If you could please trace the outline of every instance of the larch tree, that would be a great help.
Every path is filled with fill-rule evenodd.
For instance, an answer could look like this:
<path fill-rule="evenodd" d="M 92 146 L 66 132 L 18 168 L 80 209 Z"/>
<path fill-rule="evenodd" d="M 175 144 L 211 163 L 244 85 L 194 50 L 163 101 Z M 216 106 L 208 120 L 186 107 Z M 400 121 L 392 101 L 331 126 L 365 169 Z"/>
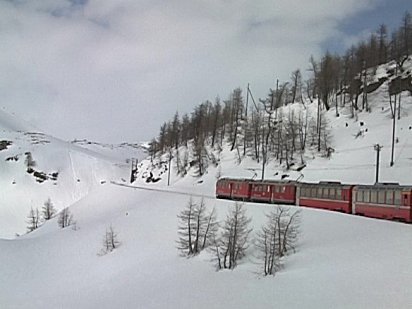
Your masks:
<path fill-rule="evenodd" d="M 246 254 L 246 251 L 248 247 L 248 241 L 249 235 L 252 230 L 249 226 L 252 219 L 246 216 L 246 209 L 243 204 L 236 202 L 234 206 L 230 210 L 224 223 L 220 237 L 215 247 L 215 251 L 218 255 L 216 257 L 218 261 L 218 267 L 229 269 L 234 269 L 238 264 L 239 260 L 243 258 Z"/>
<path fill-rule="evenodd" d="M 64 228 L 74 224 L 73 216 L 67 206 L 60 211 L 58 219 L 58 225 L 60 228 Z"/>
<path fill-rule="evenodd" d="M 257 234 L 255 245 L 256 246 L 259 258 L 263 267 L 263 275 L 274 275 L 280 267 L 281 258 L 292 251 L 295 251 L 298 238 L 300 234 L 301 215 L 301 211 L 298 210 L 292 213 L 289 208 L 279 206 L 274 210 L 267 214 L 267 222 Z"/>
<path fill-rule="evenodd" d="M 53 203 L 52 203 L 50 198 L 48 198 L 44 203 L 43 207 L 42 208 L 42 216 L 45 221 L 49 220 L 54 217 L 55 213 L 56 215 L 56 210 L 54 207 Z"/>
<path fill-rule="evenodd" d="M 208 247 L 214 237 L 218 227 L 215 209 L 208 213 L 206 205 L 203 198 L 201 200 L 198 204 L 194 202 L 192 196 L 185 207 L 178 216 L 179 221 L 178 232 L 179 238 L 177 242 L 177 248 L 181 253 L 182 256 L 191 256 L 199 254 L 203 250 Z"/>
<path fill-rule="evenodd" d="M 31 208 L 27 217 L 27 229 L 28 233 L 32 232 L 33 231 L 39 227 L 40 223 L 40 214 L 38 209 L 37 208 L 35 209 Z"/>
<path fill-rule="evenodd" d="M 103 245 L 102 254 L 105 254 L 113 251 L 120 246 L 120 242 L 118 239 L 118 234 L 117 234 L 111 224 L 106 230 L 106 232 L 103 241 Z"/>

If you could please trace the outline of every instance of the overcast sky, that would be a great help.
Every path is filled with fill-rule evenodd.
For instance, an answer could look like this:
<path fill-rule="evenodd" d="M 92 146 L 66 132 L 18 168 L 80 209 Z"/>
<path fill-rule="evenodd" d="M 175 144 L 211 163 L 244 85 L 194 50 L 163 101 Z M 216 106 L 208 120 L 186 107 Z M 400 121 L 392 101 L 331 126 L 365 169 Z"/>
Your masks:
<path fill-rule="evenodd" d="M 398 26 L 404 12 L 411 9 L 410 1 L 397 0 L 217 0 L 0 0 L 0 108 L 15 114 L 48 133 L 65 139 L 84 138 L 107 142 L 136 141 L 148 140 L 157 134 L 160 126 L 164 121 L 171 119 L 177 110 L 180 114 L 192 111 L 193 107 L 208 99 L 213 101 L 218 94 L 224 100 L 235 87 L 245 88 L 249 81 L 255 97 L 264 97 L 277 78 L 285 82 L 296 68 L 307 69 L 310 55 L 318 57 L 327 50 L 341 51 L 384 22 L 392 28 Z"/>

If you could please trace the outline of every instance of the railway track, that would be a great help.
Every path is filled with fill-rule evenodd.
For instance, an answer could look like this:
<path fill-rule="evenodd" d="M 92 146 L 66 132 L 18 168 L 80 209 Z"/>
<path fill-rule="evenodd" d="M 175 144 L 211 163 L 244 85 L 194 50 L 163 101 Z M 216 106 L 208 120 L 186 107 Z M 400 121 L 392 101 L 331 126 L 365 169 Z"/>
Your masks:
<path fill-rule="evenodd" d="M 216 199 L 216 197 L 215 196 L 199 194 L 197 193 L 190 193 L 182 191 L 171 190 L 156 188 L 150 188 L 142 186 L 135 186 L 117 182 L 115 181 L 110 181 L 111 184 L 119 186 L 133 189 L 138 190 L 152 191 L 159 192 L 174 194 L 179 195 L 190 196 L 203 198 L 208 199 Z"/>

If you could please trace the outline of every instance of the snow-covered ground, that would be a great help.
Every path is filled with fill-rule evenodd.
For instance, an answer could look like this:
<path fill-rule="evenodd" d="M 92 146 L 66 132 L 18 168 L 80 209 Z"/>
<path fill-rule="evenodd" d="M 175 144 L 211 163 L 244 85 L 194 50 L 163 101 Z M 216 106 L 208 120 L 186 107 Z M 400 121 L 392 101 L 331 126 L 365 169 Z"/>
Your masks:
<path fill-rule="evenodd" d="M 248 255 L 235 270 L 216 272 L 210 254 L 206 252 L 192 259 L 180 257 L 176 247 L 178 221 L 176 216 L 188 201 L 188 196 L 178 194 L 131 189 L 108 184 L 99 188 L 82 200 L 70 207 L 77 224 L 77 231 L 69 228 L 61 230 L 54 219 L 32 233 L 12 241 L 0 240 L 0 303 L 2 308 L 135 308 L 386 308 L 409 308 L 412 303 L 412 296 L 409 288 L 412 281 L 412 269 L 410 265 L 412 254 L 412 239 L 411 226 L 407 225 L 303 208 L 302 235 L 297 252 L 286 258 L 284 268 L 274 277 L 263 277 L 259 275 L 260 267 L 254 255 L 253 245 L 249 250 Z M 122 245 L 110 254 L 99 256 L 105 231 L 111 223 L 118 235 Z M 248 215 L 254 217 L 252 222 L 256 232 L 264 221 L 264 213 L 269 212 L 270 206 L 249 203 L 247 207 Z M 207 207 L 216 207 L 220 219 L 224 218 L 231 202 L 212 199 L 206 199 Z M 198 193 L 210 191 L 205 184 L 199 184 L 192 192 Z"/>
<path fill-rule="evenodd" d="M 102 151 L 97 151 L 80 146 L 74 143 L 66 142 L 44 133 L 37 132 L 17 118 L 0 110 L 0 141 L 6 141 L 11 144 L 4 149 L 0 149 L 0 238 L 13 238 L 16 234 L 23 234 L 26 230 L 26 218 L 31 207 L 41 209 L 45 201 L 50 198 L 55 207 L 59 210 L 70 205 L 84 197 L 97 187 L 112 180 L 125 181 L 130 179 L 130 164 L 126 163 L 121 152 L 119 158 Z M 36 164 L 34 170 L 40 173 L 44 173 L 48 179 L 40 184 L 33 173 L 27 173 L 26 158 L 29 151 Z M 140 149 L 136 149 L 135 156 L 141 159 L 145 155 Z"/>
<path fill-rule="evenodd" d="M 28 133 L 34 130 L 6 113 L 0 112 L 0 140 L 12 141 L 11 145 L 0 151 L 0 239 L 0 287 L 0 308 L 293 308 L 411 308 L 412 263 L 412 225 L 372 219 L 313 209 L 302 208 L 301 235 L 296 253 L 285 257 L 282 270 L 273 277 L 263 277 L 254 246 L 250 246 L 246 256 L 235 270 L 216 272 L 211 253 L 205 252 L 191 259 L 181 257 L 176 247 L 178 215 L 193 194 L 195 201 L 204 195 L 208 208 L 216 207 L 219 220 L 223 221 L 232 202 L 214 199 L 214 188 L 217 176 L 260 177 L 261 165 L 247 158 L 238 164 L 236 154 L 225 148 L 220 155 L 220 167 L 210 166 L 207 174 L 200 178 L 194 177 L 191 169 L 185 178 L 177 176 L 172 163 L 171 185 L 167 186 L 167 161 L 153 169 L 148 159 L 139 163 L 135 188 L 125 187 L 130 176 L 130 165 L 124 163 L 125 153 L 116 156 L 114 150 L 101 145 L 64 142 L 48 135 Z M 412 184 L 412 96 L 403 92 L 401 121 L 397 121 L 395 164 L 390 168 L 391 122 L 386 83 L 369 97 L 372 113 L 359 112 L 357 121 L 348 117 L 348 112 L 342 109 L 338 118 L 332 109 L 327 115 L 332 133 L 331 145 L 335 150 L 331 158 L 313 156 L 309 150 L 305 155 L 307 166 L 301 172 L 287 170 L 271 161 L 266 170 L 267 178 L 277 179 L 286 174 L 288 179 L 303 177 L 303 181 L 337 180 L 350 183 L 374 183 L 376 153 L 373 147 L 377 142 L 382 146 L 380 172 L 380 181 Z M 25 219 L 31 206 L 40 208 L 49 196 L 58 209 L 68 206 L 76 222 L 76 230 L 69 228 L 59 229 L 56 217 L 33 232 L 13 239 L 6 239 L 25 229 Z M 266 220 L 265 216 L 275 205 L 247 203 L 246 207 L 254 228 L 251 240 Z M 37 164 L 35 169 L 47 173 L 59 172 L 58 179 L 38 183 L 32 174 L 26 173 L 25 154 L 29 150 Z M 111 224 L 117 233 L 121 246 L 111 253 L 100 255 L 106 230 Z M 161 180 L 156 183 L 145 183 L 145 177 L 151 172 Z M 5 161 L 16 155 L 19 161 Z M 297 104 L 286 107 L 298 109 Z"/>

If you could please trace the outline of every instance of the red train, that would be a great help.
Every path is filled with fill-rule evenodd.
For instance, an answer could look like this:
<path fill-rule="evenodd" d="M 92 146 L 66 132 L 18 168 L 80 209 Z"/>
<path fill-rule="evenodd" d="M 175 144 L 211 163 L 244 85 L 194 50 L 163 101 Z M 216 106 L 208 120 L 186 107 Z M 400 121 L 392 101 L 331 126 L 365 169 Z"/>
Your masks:
<path fill-rule="evenodd" d="M 342 184 L 339 182 L 329 182 L 307 183 L 288 181 L 259 181 L 244 179 L 220 178 L 216 184 L 216 197 L 237 200 L 282 204 L 291 204 L 301 206 L 317 208 L 370 217 L 401 221 L 405 222 L 412 223 L 412 186 L 402 186 L 394 183 L 369 185 L 358 185 Z"/>

